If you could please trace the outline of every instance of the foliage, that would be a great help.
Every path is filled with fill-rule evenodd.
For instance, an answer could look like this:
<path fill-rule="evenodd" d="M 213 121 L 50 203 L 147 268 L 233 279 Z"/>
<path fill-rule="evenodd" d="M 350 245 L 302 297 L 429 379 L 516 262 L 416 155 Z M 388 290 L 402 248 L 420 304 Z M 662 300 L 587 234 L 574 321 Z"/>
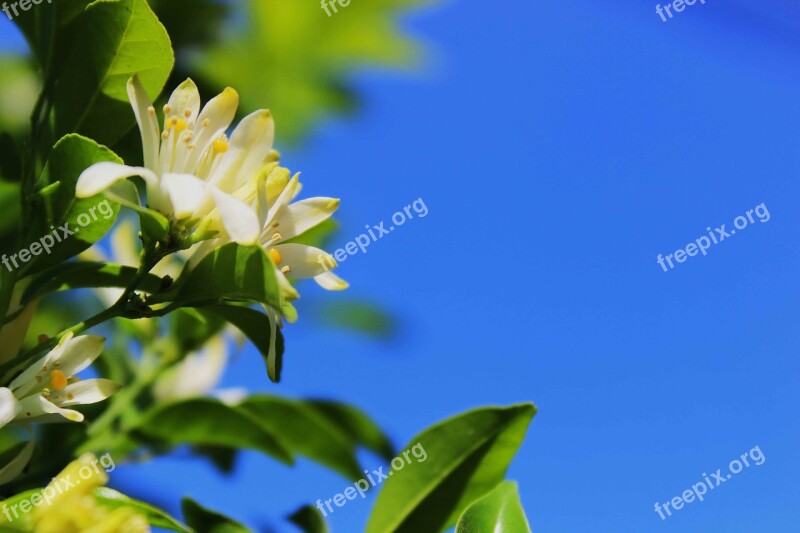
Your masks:
<path fill-rule="evenodd" d="M 284 370 L 283 354 L 301 279 L 311 278 L 328 290 L 343 290 L 348 284 L 329 271 L 324 245 L 336 225 L 331 217 L 339 201 L 325 196 L 295 201 L 301 187 L 271 147 L 275 131 L 271 113 L 257 109 L 265 99 L 273 105 L 282 138 L 300 139 L 324 113 L 349 107 L 355 100 L 350 77 L 360 65 L 408 65 L 417 56 L 414 44 L 396 29 L 398 13 L 421 2 L 392 0 L 350 6 L 330 19 L 317 4 L 284 0 L 255 0 L 233 3 L 210 0 L 61 0 L 25 11 L 14 21 L 29 43 L 31 58 L 0 58 L 0 493 L 6 505 L 23 504 L 51 491 L 56 479 L 96 465 L 86 482 L 14 519 L 0 515 L 0 531 L 144 531 L 151 527 L 187 533 L 250 531 L 241 522 L 186 498 L 179 518 L 106 486 L 107 475 L 97 468 L 97 456 L 140 462 L 183 448 L 229 472 L 240 450 L 253 450 L 288 466 L 307 458 L 356 483 L 363 475 L 363 451 L 392 465 L 400 456 L 381 427 L 359 408 L 337 401 L 215 390 L 233 340 L 248 340 L 264 358 L 266 379 L 278 383 Z M 431 426 L 410 442 L 425 449 L 427 458 L 386 481 L 367 527 L 367 533 L 459 531 L 530 531 L 515 486 L 503 480 L 536 411 L 532 404 L 475 409 Z M 316 307 L 324 322 L 384 338 L 394 332 L 392 317 L 367 301 L 343 301 Z M 308 532 L 329 531 L 315 506 L 305 506 L 286 519 Z M 223 90 L 201 109 L 200 91 Z M 81 379 L 89 365 L 97 378 Z M 248 116 L 231 125 L 242 108 Z M 162 89 L 178 85 L 170 98 Z"/>

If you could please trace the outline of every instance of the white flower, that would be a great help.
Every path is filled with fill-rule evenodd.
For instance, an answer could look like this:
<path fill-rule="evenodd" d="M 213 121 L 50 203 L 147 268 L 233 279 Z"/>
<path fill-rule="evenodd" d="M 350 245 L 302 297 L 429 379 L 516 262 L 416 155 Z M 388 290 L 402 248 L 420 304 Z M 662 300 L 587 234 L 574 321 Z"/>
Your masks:
<path fill-rule="evenodd" d="M 218 384 L 228 358 L 228 348 L 224 337 L 218 336 L 213 338 L 201 349 L 188 355 L 174 366 L 168 369 L 158 380 L 153 389 L 153 395 L 160 401 L 165 402 L 187 398 L 203 396 L 208 393 Z"/>
<path fill-rule="evenodd" d="M 288 279 L 312 278 L 322 287 L 329 290 L 342 290 L 348 287 L 348 283 L 329 271 L 337 266 L 333 257 L 322 249 L 297 242 L 285 242 L 299 236 L 330 218 L 339 206 L 339 198 L 316 197 L 293 202 L 302 187 L 297 174 L 290 178 L 289 170 L 279 166 L 277 162 L 272 162 L 265 167 L 262 172 L 237 192 L 237 196 L 254 207 L 258 215 L 261 229 L 258 240 L 259 244 L 266 250 L 276 267 L 276 273 L 283 295 L 288 300 L 295 300 L 299 295 Z M 224 236 L 212 241 L 208 241 L 198 247 L 189 262 L 190 268 L 197 264 L 209 251 L 227 241 Z"/>
<path fill-rule="evenodd" d="M 61 339 L 57 346 L 44 357 L 30 366 L 6 387 L 0 388 L 0 427 L 11 422 L 37 421 L 41 422 L 56 421 L 62 417 L 72 421 L 81 422 L 84 418 L 80 412 L 65 408 L 76 405 L 97 403 L 109 397 L 120 388 L 117 384 L 107 379 L 95 379 L 81 380 L 74 376 L 90 365 L 101 353 L 104 341 L 102 337 L 88 335 L 73 338 L 71 333 Z"/>
<path fill-rule="evenodd" d="M 228 139 L 225 133 L 230 126 L 238 106 L 238 93 L 229 87 L 207 103 L 201 112 L 199 92 L 190 78 L 177 88 L 164 108 L 164 130 L 160 131 L 155 109 L 138 78 L 134 77 L 128 81 L 128 93 L 141 135 L 145 167 L 133 167 L 110 162 L 97 163 L 84 171 L 77 182 L 76 195 L 81 198 L 89 197 L 108 189 L 123 179 L 139 176 L 145 180 L 149 207 L 180 223 L 185 230 L 201 229 L 215 232 L 245 246 L 256 243 L 259 231 L 258 220 L 253 209 L 235 196 L 236 192 L 262 168 L 271 152 L 275 126 L 269 111 L 259 110 L 244 118 Z"/>

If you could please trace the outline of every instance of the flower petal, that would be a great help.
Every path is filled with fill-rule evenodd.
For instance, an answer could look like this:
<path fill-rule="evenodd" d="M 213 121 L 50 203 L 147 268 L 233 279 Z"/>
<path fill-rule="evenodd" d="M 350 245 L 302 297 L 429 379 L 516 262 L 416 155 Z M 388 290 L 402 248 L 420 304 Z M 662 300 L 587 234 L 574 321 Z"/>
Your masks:
<path fill-rule="evenodd" d="M 58 352 L 54 351 L 49 363 L 56 365 L 68 377 L 74 376 L 89 366 L 99 356 L 102 351 L 104 346 L 105 338 L 100 336 L 88 335 L 85 335 L 66 340 L 63 344 L 63 349 Z"/>
<path fill-rule="evenodd" d="M 325 289 L 335 291 L 347 289 L 350 286 L 347 282 L 338 276 L 331 272 L 325 272 L 314 277 L 315 282 Z"/>
<path fill-rule="evenodd" d="M 98 403 L 109 397 L 118 391 L 122 387 L 117 383 L 108 379 L 99 378 L 79 381 L 67 385 L 63 390 L 51 395 L 51 399 L 60 406 L 66 406 Z"/>
<path fill-rule="evenodd" d="M 279 269 L 288 266 L 290 270 L 286 274 L 295 279 L 302 279 L 315 277 L 325 272 L 330 268 L 328 265 L 336 263 L 331 256 L 321 249 L 297 243 L 278 244 L 274 248 L 281 254 L 282 260 Z"/>
<path fill-rule="evenodd" d="M 192 218 L 200 219 L 207 214 L 213 206 L 208 185 L 202 180 L 190 174 L 181 174 L 167 173 L 162 178 L 162 186 L 169 197 L 174 210 L 174 215 L 177 220 Z"/>
<path fill-rule="evenodd" d="M 142 142 L 145 166 L 154 171 L 158 168 L 158 156 L 160 140 L 160 135 L 158 122 L 152 102 L 137 75 L 128 80 L 127 87 L 127 91 L 137 122 L 140 131 Z"/>
<path fill-rule="evenodd" d="M 257 215 L 254 209 L 242 201 L 237 199 L 230 195 L 226 194 L 214 187 L 210 187 L 219 216 L 224 227 L 231 240 L 243 245 L 251 245 L 258 242 L 260 231 L 260 223 Z"/>
<path fill-rule="evenodd" d="M 284 240 L 293 238 L 316 226 L 330 217 L 338 208 L 340 201 L 334 198 L 315 197 L 290 204 L 278 214 L 276 221 L 278 225 L 274 230 L 279 232 Z"/>
<path fill-rule="evenodd" d="M 54 419 L 51 415 L 57 415 L 75 422 L 82 422 L 84 418 L 83 414 L 73 410 L 63 409 L 54 404 L 39 394 L 24 398 L 20 403 L 22 408 L 21 412 L 18 416 L 18 420 L 30 421 L 37 420 L 37 421 Z"/>
<path fill-rule="evenodd" d="M 160 378 L 153 390 L 155 397 L 162 401 L 168 401 L 192 397 L 203 396 L 216 386 L 220 379 L 228 357 L 228 349 L 226 341 L 222 336 L 212 338 L 201 350 L 189 354 L 179 363 L 167 371 L 164 376 Z"/>
<path fill-rule="evenodd" d="M 187 158 L 186 167 L 182 170 L 186 172 L 194 172 L 198 163 L 216 139 L 220 137 L 229 127 L 234 118 L 239 102 L 239 94 L 233 89 L 229 87 L 212 99 L 205 105 L 196 122 L 195 133 L 192 143 L 195 147 Z"/>
<path fill-rule="evenodd" d="M 170 117 L 174 117 L 186 121 L 187 125 L 192 125 L 197 119 L 200 108 L 200 96 L 196 85 L 189 77 L 173 91 L 173 92 L 167 104 L 169 112 L 165 112 L 165 122 Z"/>
<path fill-rule="evenodd" d="M 78 179 L 76 186 L 76 196 L 79 198 L 85 198 L 93 196 L 102 192 L 110 187 L 117 182 L 123 179 L 135 176 L 141 176 L 148 180 L 152 180 L 158 183 L 158 178 L 148 169 L 141 167 L 134 167 L 112 162 L 101 162 L 93 165 L 82 172 Z"/>
<path fill-rule="evenodd" d="M 0 428 L 1 428 L 11 422 L 21 410 L 19 403 L 10 389 L 4 387 L 0 389 Z"/>
<path fill-rule="evenodd" d="M 227 192 L 233 192 L 253 176 L 263 165 L 272 148 L 274 137 L 274 123 L 270 112 L 266 110 L 259 110 L 245 117 L 234 130 L 228 144 L 228 151 L 223 155 L 218 167 L 214 169 L 209 179 L 210 183 Z"/>

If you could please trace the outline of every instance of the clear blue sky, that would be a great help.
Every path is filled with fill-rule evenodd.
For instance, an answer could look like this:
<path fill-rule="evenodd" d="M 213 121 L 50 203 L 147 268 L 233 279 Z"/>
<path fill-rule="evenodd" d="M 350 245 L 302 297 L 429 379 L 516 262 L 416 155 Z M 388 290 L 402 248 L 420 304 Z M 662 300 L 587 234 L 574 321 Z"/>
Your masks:
<path fill-rule="evenodd" d="M 399 447 L 420 430 L 445 417 L 478 406 L 534 400 L 540 411 L 508 476 L 520 482 L 523 499 L 535 532 L 790 532 L 800 520 L 797 407 L 800 402 L 799 304 L 800 152 L 800 9 L 780 0 L 700 1 L 665 23 L 655 14 L 655 1 L 502 2 L 451 2 L 413 17 L 407 25 L 434 48 L 430 67 L 415 78 L 370 73 L 358 79 L 367 101 L 359 117 L 328 122 L 303 150 L 283 152 L 290 167 L 304 170 L 306 194 L 341 195 L 343 227 L 337 247 L 421 196 L 431 211 L 343 263 L 340 273 L 353 284 L 349 295 L 379 300 L 402 317 L 402 336 L 386 344 L 303 322 L 288 328 L 285 380 L 278 388 L 267 383 L 259 356 L 249 351 L 227 373 L 224 384 L 293 395 L 338 398 L 363 407 L 387 428 Z M 145 469 L 120 469 L 116 481 L 125 490 L 154 495 L 174 510 L 181 492 L 256 525 L 343 490 L 347 481 L 306 462 L 291 470 L 248 452 L 230 482 L 201 463 L 161 459 Z M 662 522 L 653 503 L 667 501 L 758 444 L 766 457 L 764 465 L 751 467 Z M 772 215 L 665 273 L 655 261 L 707 233 L 705 228 L 728 224 L 763 201 Z M 358 500 L 335 512 L 331 524 L 336 533 L 361 531 L 371 504 Z M 364 456 L 364 467 L 381 467 L 379 458 Z M 322 296 L 307 285 L 308 301 Z"/>

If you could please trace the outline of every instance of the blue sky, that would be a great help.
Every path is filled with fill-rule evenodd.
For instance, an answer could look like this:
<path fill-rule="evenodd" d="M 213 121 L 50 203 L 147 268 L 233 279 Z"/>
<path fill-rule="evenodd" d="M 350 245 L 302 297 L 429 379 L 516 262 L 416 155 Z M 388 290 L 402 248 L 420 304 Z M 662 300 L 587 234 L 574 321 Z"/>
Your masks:
<path fill-rule="evenodd" d="M 538 532 L 621 531 L 730 532 L 795 531 L 800 515 L 798 432 L 798 280 L 800 72 L 800 9 L 780 0 L 694 4 L 665 24 L 654 12 L 655 3 L 563 0 L 547 2 L 450 2 L 415 15 L 406 24 L 433 49 L 428 67 L 413 77 L 367 72 L 357 80 L 366 104 L 354 119 L 328 121 L 301 150 L 284 150 L 284 161 L 305 175 L 305 194 L 342 196 L 340 245 L 422 196 L 429 215 L 412 221 L 341 265 L 340 274 L 351 282 L 350 296 L 378 300 L 400 317 L 402 333 L 389 343 L 368 339 L 302 321 L 288 328 L 285 380 L 278 388 L 267 383 L 260 358 L 249 350 L 229 369 L 224 384 L 289 395 L 337 398 L 364 407 L 402 445 L 429 424 L 476 406 L 532 401 L 540 408 L 508 477 L 518 480 L 531 523 Z M 164 458 L 143 469 L 118 469 L 117 485 L 177 507 L 176 494 L 187 494 L 255 525 L 341 491 L 347 481 L 304 461 L 291 470 L 248 452 L 230 481 L 198 462 Z M 766 458 L 662 522 L 653 503 L 667 501 L 758 444 Z M 665 273 L 655 261 L 701 236 L 764 202 L 771 216 Z M 331 516 L 334 532 L 361 531 L 373 500 L 352 502 Z M 336 298 L 306 286 L 307 301 Z M 364 467 L 381 467 L 378 457 L 364 456 Z M 8 39 L 7 21 L 0 21 L 1 39 Z"/>

